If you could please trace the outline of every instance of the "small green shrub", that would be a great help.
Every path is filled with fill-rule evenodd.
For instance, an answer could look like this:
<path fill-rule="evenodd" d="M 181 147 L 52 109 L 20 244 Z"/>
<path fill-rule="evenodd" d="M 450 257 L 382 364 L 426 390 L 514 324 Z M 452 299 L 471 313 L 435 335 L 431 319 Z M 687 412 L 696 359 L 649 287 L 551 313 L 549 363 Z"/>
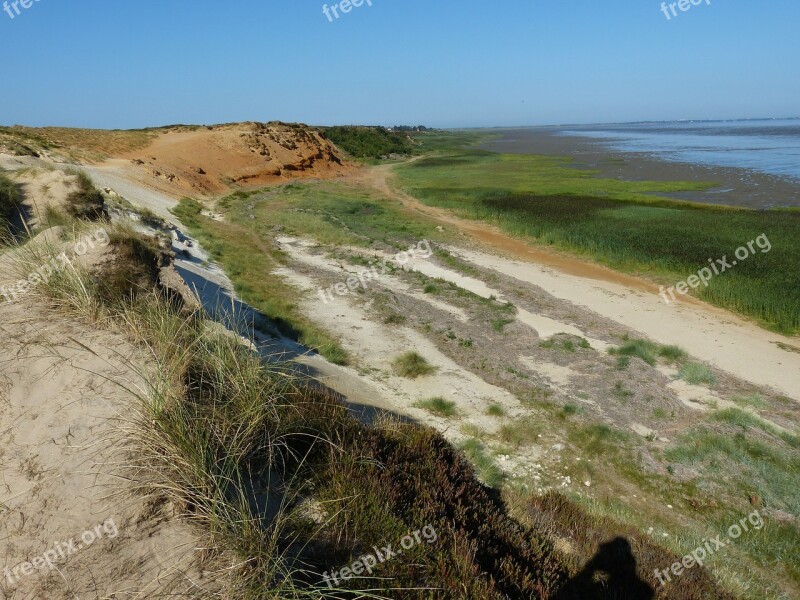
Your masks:
<path fill-rule="evenodd" d="M 580 406 L 572 404 L 567 403 L 562 409 L 560 414 L 561 414 L 563 418 L 569 417 L 578 414 L 583 411 Z"/>

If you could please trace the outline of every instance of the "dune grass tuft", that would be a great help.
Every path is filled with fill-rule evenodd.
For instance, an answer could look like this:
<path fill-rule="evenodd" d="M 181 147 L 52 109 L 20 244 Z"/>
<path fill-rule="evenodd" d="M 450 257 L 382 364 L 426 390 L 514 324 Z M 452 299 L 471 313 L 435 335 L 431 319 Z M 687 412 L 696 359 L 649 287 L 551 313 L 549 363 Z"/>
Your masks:
<path fill-rule="evenodd" d="M 434 397 L 415 403 L 415 406 L 426 410 L 437 416 L 444 417 L 451 417 L 457 415 L 456 403 L 452 402 L 441 397 Z"/>
<path fill-rule="evenodd" d="M 679 377 L 688 383 L 696 385 L 704 384 L 709 385 L 714 385 L 716 382 L 716 378 L 712 371 L 704 365 L 697 363 L 688 363 L 683 365 L 679 371 Z"/>
<path fill-rule="evenodd" d="M 429 364 L 427 360 L 415 351 L 409 351 L 395 358 L 392 364 L 396 374 L 400 376 L 413 379 L 432 374 L 436 371 L 436 368 Z"/>

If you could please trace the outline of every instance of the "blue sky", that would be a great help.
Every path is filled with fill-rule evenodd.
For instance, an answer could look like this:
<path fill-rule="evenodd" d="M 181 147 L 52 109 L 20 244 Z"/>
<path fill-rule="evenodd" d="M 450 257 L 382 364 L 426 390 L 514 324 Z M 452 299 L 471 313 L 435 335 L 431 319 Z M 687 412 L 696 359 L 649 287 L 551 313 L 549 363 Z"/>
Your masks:
<path fill-rule="evenodd" d="M 440 127 L 525 125 L 695 118 L 724 118 L 800 116 L 800 1 L 788 0 L 710 0 L 666 20 L 659 0 L 373 0 L 330 23 L 317 0 L 38 0 L 13 19 L 0 11 L 0 47 L 3 59 L 0 124 L 53 125 L 122 128 L 178 123 L 213 123 L 246 120 L 300 121 L 312 124 L 424 124 Z"/>

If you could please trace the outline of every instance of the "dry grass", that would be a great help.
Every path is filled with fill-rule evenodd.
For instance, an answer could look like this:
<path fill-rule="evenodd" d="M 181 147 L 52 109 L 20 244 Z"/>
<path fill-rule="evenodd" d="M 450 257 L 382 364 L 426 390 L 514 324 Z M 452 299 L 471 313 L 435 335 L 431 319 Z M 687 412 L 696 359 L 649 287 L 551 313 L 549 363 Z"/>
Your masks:
<path fill-rule="evenodd" d="M 134 130 L 108 130 L 53 127 L 35 128 L 20 126 L 0 127 L 0 144 L 7 142 L 12 149 L 21 146 L 30 150 L 56 152 L 77 160 L 97 161 L 142 149 L 148 146 L 156 133 L 152 131 Z"/>

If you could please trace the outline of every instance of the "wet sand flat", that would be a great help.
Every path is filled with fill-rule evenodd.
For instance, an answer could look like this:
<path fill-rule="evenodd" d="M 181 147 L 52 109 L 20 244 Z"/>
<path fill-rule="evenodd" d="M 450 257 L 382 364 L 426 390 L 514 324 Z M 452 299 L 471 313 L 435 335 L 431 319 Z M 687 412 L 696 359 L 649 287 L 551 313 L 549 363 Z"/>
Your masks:
<path fill-rule="evenodd" d="M 557 135 L 561 131 L 573 130 L 575 127 L 539 127 L 531 128 L 481 130 L 499 137 L 483 142 L 478 148 L 495 152 L 518 154 L 536 154 L 566 156 L 574 159 L 574 168 L 599 170 L 601 177 L 629 180 L 680 181 L 714 182 L 717 186 L 706 191 L 663 193 L 658 195 L 679 199 L 711 204 L 727 205 L 759 209 L 800 206 L 800 182 L 790 179 L 745 169 L 711 166 L 659 160 L 646 153 L 622 152 L 605 147 L 602 141 L 594 138 Z"/>

